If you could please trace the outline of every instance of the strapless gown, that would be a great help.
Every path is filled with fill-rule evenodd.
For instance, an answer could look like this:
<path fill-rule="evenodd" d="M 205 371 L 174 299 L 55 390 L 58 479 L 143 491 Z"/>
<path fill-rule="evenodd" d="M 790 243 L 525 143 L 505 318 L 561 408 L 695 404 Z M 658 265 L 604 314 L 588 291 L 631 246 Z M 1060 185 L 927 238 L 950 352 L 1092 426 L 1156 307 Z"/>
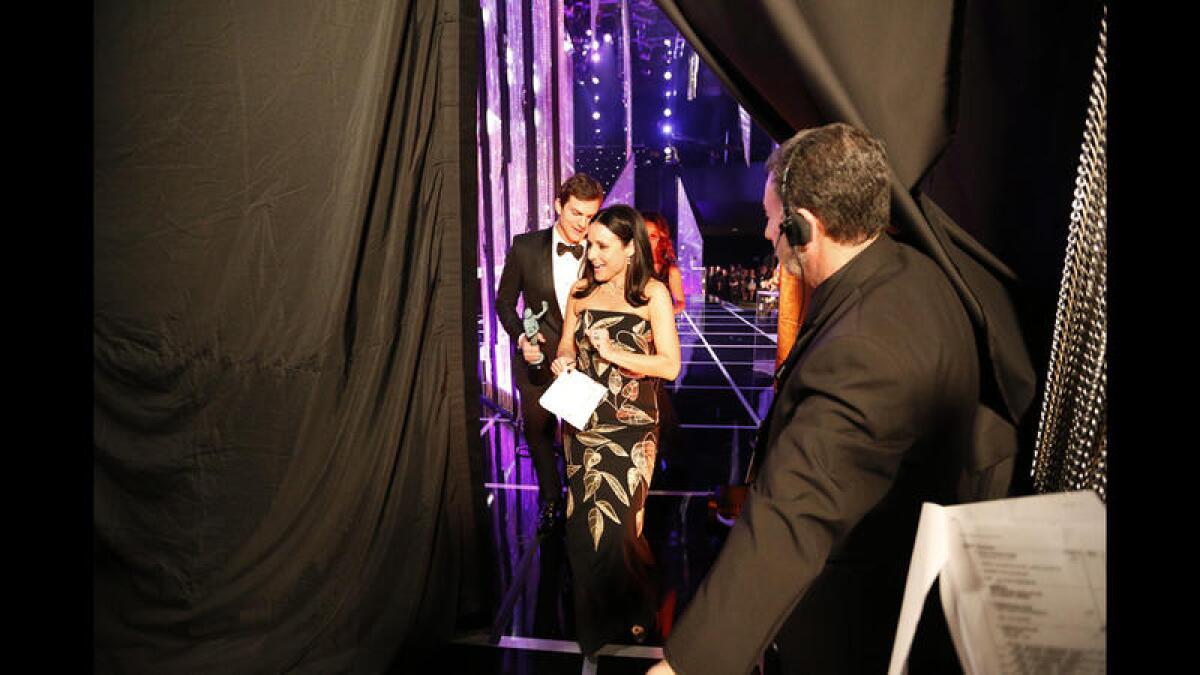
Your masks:
<path fill-rule="evenodd" d="M 630 629 L 636 625 L 648 631 L 652 626 L 656 601 L 656 583 L 652 577 L 653 557 L 642 533 L 645 503 L 657 455 L 659 378 L 644 376 L 617 367 L 600 357 L 585 334 L 589 329 L 606 328 L 618 347 L 639 354 L 654 354 L 650 323 L 632 313 L 591 309 L 581 312 L 575 338 L 578 370 L 605 386 L 608 392 L 582 431 L 568 426 L 564 444 L 568 485 L 565 534 L 568 558 L 573 575 L 577 638 L 583 652 L 589 655 L 608 642 L 626 643 L 635 638 Z"/>

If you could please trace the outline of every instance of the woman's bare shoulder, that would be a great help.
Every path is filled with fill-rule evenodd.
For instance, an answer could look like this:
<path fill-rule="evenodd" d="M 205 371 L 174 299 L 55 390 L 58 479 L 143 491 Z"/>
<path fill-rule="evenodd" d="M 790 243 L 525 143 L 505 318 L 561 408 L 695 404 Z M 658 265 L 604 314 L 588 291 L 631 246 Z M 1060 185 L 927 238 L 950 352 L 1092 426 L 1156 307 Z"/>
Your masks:
<path fill-rule="evenodd" d="M 647 282 L 644 292 L 647 298 L 651 299 L 656 295 L 662 295 L 669 292 L 665 284 L 656 279 L 650 279 Z"/>

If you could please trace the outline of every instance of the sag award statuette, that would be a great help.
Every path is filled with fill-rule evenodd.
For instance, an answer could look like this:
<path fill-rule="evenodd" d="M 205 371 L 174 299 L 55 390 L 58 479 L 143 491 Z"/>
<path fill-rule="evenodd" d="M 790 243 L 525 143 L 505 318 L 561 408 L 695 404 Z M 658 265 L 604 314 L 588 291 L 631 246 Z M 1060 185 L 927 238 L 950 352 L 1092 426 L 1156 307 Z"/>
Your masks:
<path fill-rule="evenodd" d="M 538 320 L 548 311 L 548 303 L 543 301 L 541 310 L 536 316 L 530 308 L 525 308 L 523 315 L 523 327 L 525 336 L 530 343 L 536 345 L 534 338 L 539 332 Z M 543 351 L 539 360 L 533 363 L 528 363 L 531 384 L 539 385 L 544 384 L 548 378 L 549 369 L 545 365 L 546 359 Z"/>

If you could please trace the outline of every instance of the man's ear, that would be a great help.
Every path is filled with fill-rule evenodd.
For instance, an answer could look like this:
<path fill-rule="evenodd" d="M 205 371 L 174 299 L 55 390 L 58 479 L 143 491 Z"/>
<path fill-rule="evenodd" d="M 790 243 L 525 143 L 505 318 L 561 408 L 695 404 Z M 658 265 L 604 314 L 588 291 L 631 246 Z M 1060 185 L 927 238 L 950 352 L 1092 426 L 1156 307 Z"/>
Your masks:
<path fill-rule="evenodd" d="M 822 221 L 809 210 L 805 208 L 801 207 L 796 209 L 798 215 L 804 219 L 809 224 L 810 232 L 814 237 L 819 230 L 821 236 L 826 236 L 826 229 Z"/>
<path fill-rule="evenodd" d="M 560 199 L 556 198 L 554 202 L 554 208 L 556 215 L 561 215 L 562 208 L 563 206 Z"/>

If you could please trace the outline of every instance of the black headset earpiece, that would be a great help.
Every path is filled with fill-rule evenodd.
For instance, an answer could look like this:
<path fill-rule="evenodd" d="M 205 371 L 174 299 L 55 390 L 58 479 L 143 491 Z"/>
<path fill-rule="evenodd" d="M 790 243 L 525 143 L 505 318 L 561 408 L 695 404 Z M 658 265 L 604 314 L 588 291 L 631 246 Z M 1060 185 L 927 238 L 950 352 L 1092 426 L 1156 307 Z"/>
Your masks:
<path fill-rule="evenodd" d="M 783 205 L 784 215 L 780 226 L 791 246 L 806 246 L 811 239 L 811 227 L 808 221 L 794 212 L 787 200 L 787 183 L 790 166 L 790 161 L 785 169 L 781 184 L 781 201 Z"/>

